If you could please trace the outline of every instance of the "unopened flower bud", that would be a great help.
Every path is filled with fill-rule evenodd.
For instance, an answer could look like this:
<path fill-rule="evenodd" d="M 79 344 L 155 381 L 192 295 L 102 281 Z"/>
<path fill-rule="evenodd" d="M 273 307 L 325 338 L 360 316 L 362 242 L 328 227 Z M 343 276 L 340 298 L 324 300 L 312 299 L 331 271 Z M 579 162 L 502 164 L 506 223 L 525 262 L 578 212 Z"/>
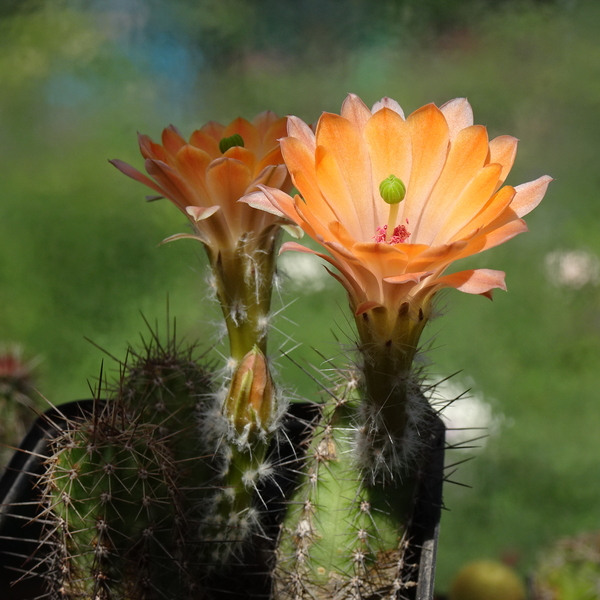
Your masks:
<path fill-rule="evenodd" d="M 220 151 L 224 154 L 228 150 L 233 147 L 236 146 L 244 147 L 244 141 L 241 135 L 236 133 L 229 137 L 225 137 L 221 139 L 219 143 L 219 147 Z"/>
<path fill-rule="evenodd" d="M 406 188 L 401 179 L 392 174 L 382 181 L 379 187 L 380 195 L 386 203 L 391 205 L 400 203 L 406 197 Z"/>
<path fill-rule="evenodd" d="M 232 378 L 230 389 L 226 400 L 224 410 L 225 414 L 240 436 L 247 428 L 250 434 L 258 428 L 265 430 L 273 411 L 275 392 L 265 357 L 258 347 L 254 345 L 254 348 L 244 356 Z"/>

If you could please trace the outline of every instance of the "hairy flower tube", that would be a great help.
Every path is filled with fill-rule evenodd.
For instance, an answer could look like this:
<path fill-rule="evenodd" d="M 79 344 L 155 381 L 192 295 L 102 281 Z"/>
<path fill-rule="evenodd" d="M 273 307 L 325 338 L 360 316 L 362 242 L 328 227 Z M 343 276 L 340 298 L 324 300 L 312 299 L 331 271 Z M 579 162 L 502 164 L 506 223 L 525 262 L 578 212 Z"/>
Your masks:
<path fill-rule="evenodd" d="M 185 238 L 197 239 L 204 244 L 213 270 L 216 289 L 227 323 L 232 356 L 237 363 L 257 344 L 264 353 L 266 349 L 266 323 L 270 304 L 275 248 L 282 220 L 277 216 L 257 210 L 237 200 L 257 191 L 259 185 L 267 185 L 276 189 L 289 190 L 291 185 L 288 173 L 283 161 L 278 140 L 286 132 L 286 120 L 267 110 L 251 122 L 239 117 L 226 126 L 211 121 L 193 133 L 187 142 L 173 125 L 163 130 L 161 144 L 153 142 L 147 135 L 139 135 L 139 145 L 149 177 L 120 160 L 110 161 L 123 173 L 149 187 L 160 197 L 166 197 L 184 213 L 194 226 L 194 234 L 176 234 L 164 241 Z"/>
<path fill-rule="evenodd" d="M 445 273 L 455 261 L 492 248 L 527 230 L 523 217 L 541 201 L 551 178 L 546 176 L 516 187 L 502 186 L 516 155 L 517 139 L 504 135 L 490 141 L 485 127 L 473 124 L 472 109 L 466 99 L 454 99 L 440 108 L 430 103 L 406 117 L 397 102 L 385 97 L 370 109 L 354 94 L 345 99 L 340 114 L 323 113 L 314 132 L 297 117 L 288 117 L 288 135 L 281 140 L 282 154 L 299 195 L 292 197 L 280 190 L 263 185 L 263 195 L 255 195 L 247 201 L 295 223 L 329 252 L 328 256 L 290 241 L 281 249 L 316 253 L 338 270 L 330 273 L 346 288 L 358 330 L 365 367 L 367 398 L 384 414 L 387 429 L 401 431 L 407 418 L 397 405 L 406 401 L 412 364 L 421 332 L 431 314 L 431 300 L 440 289 L 451 287 L 467 293 L 490 297 L 494 288 L 505 289 L 504 272 L 482 269 Z"/>

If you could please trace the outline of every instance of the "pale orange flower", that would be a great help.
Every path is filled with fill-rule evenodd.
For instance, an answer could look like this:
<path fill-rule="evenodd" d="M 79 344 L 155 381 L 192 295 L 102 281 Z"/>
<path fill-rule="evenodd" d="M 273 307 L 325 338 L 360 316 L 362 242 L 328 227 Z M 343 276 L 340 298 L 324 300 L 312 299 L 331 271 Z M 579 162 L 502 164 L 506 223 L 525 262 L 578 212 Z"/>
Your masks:
<path fill-rule="evenodd" d="M 258 185 L 263 184 L 278 188 L 290 189 L 289 178 L 284 165 L 278 140 L 286 131 L 286 120 L 267 110 L 259 115 L 251 122 L 239 117 L 226 126 L 213 122 L 206 123 L 200 130 L 194 131 L 188 142 L 173 125 L 162 132 L 162 144 L 155 143 L 146 135 L 139 135 L 140 150 L 145 159 L 145 169 L 152 179 L 120 160 L 111 160 L 112 164 L 128 176 L 146 185 L 160 195 L 168 198 L 195 224 L 196 236 L 212 251 L 234 249 L 241 238 L 249 233 L 257 238 L 267 229 L 281 220 L 237 202 L 241 198 L 257 189 Z M 168 239 L 191 236 L 181 234 Z"/>
<path fill-rule="evenodd" d="M 444 273 L 453 262 L 496 246 L 527 230 L 523 217 L 541 201 L 551 178 L 546 176 L 516 187 L 502 185 L 512 166 L 518 140 L 510 136 L 501 136 L 489 141 L 485 126 L 473 125 L 472 109 L 466 99 L 455 99 L 438 108 L 433 103 L 422 107 L 406 118 L 397 102 L 385 97 L 370 110 L 357 96 L 350 94 L 342 105 L 341 115 L 323 113 L 314 132 L 297 117 L 288 117 L 288 136 L 281 140 L 282 153 L 294 183 L 301 195 L 292 198 L 280 190 L 263 187 L 264 195 L 254 195 L 250 200 L 253 205 L 289 218 L 329 251 L 331 258 L 292 242 L 285 243 L 282 249 L 316 253 L 337 268 L 339 275 L 331 273 L 346 287 L 356 316 L 380 307 L 397 314 L 403 304 L 411 312 L 426 309 L 432 296 L 443 287 L 452 287 L 464 292 L 489 296 L 494 288 L 505 288 L 503 272 L 485 269 L 470 270 L 449 274 Z M 392 174 L 405 184 L 406 194 L 390 222 L 390 206 L 383 201 L 378 186 Z"/>
<path fill-rule="evenodd" d="M 193 133 L 188 142 L 172 125 L 162 132 L 162 144 L 155 143 L 146 135 L 139 135 L 140 150 L 145 159 L 145 169 L 152 179 L 122 161 L 110 161 L 123 173 L 146 185 L 158 194 L 170 199 L 194 224 L 195 234 L 178 234 L 164 241 L 193 237 L 204 243 L 212 268 L 214 287 L 225 318 L 229 335 L 231 356 L 234 361 L 240 361 L 256 345 L 265 353 L 272 284 L 275 267 L 275 253 L 281 226 L 287 227 L 288 221 L 238 202 L 242 198 L 257 192 L 260 184 L 290 190 L 291 182 L 282 157 L 279 140 L 286 132 L 286 118 L 280 118 L 271 111 L 260 113 L 252 122 L 239 117 L 226 126 L 211 121 Z"/>

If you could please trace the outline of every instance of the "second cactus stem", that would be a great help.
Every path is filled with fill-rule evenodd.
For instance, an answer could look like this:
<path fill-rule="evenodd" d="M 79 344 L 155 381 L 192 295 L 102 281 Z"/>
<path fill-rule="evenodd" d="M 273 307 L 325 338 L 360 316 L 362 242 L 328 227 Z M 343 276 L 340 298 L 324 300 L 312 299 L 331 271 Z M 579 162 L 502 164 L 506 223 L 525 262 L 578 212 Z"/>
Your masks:
<path fill-rule="evenodd" d="M 158 600 L 176 594 L 178 598 L 196 600 L 203 583 L 203 572 L 197 568 L 198 528 L 197 508 L 210 495 L 218 492 L 211 481 L 213 474 L 199 447 L 196 431 L 198 416 L 204 413 L 202 406 L 212 394 L 210 376 L 194 359 L 193 350 L 180 350 L 173 342 L 164 347 L 153 341 L 140 354 L 130 351 L 129 362 L 123 366 L 120 382 L 107 399 L 96 399 L 93 413 L 88 418 L 71 422 L 63 434 L 51 442 L 53 451 L 39 485 L 46 508 L 44 518 L 48 531 L 38 551 L 38 560 L 51 565 L 48 571 L 48 597 L 52 600 Z"/>
<path fill-rule="evenodd" d="M 364 420 L 356 390 L 348 386 L 348 392 L 323 407 L 323 418 L 315 430 L 306 457 L 306 463 L 299 485 L 291 498 L 279 541 L 274 578 L 274 598 L 281 600 L 395 599 L 400 591 L 415 584 L 407 580 L 406 549 L 408 542 L 407 535 L 418 477 L 418 471 L 408 471 L 392 480 L 375 478 L 358 460 L 357 451 Z"/>

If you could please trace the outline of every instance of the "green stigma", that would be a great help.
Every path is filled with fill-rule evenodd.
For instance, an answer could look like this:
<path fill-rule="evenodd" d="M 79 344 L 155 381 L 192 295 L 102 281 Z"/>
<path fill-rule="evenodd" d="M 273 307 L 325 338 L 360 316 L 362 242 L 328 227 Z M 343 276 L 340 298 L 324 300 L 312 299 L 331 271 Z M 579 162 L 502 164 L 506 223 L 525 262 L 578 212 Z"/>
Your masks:
<path fill-rule="evenodd" d="M 229 137 L 225 137 L 221 139 L 219 143 L 219 147 L 220 151 L 224 154 L 228 150 L 233 147 L 236 146 L 244 147 L 244 141 L 241 135 L 236 133 Z"/>
<path fill-rule="evenodd" d="M 398 204 L 406 197 L 406 188 L 401 179 L 392 174 L 382 181 L 379 186 L 380 195 L 386 203 L 392 205 Z"/>

